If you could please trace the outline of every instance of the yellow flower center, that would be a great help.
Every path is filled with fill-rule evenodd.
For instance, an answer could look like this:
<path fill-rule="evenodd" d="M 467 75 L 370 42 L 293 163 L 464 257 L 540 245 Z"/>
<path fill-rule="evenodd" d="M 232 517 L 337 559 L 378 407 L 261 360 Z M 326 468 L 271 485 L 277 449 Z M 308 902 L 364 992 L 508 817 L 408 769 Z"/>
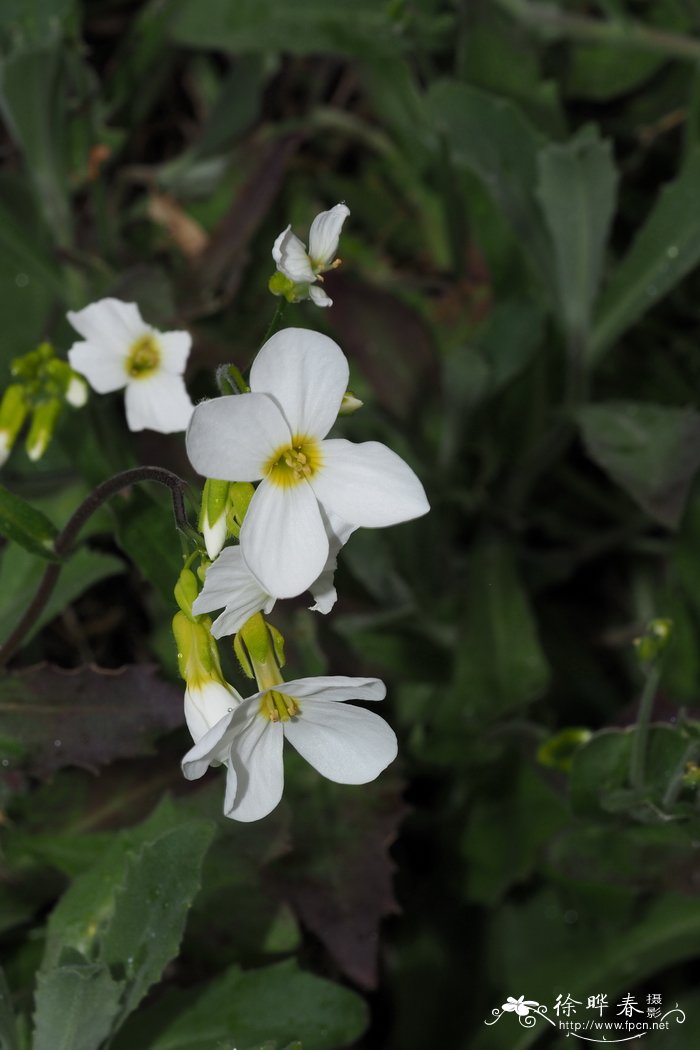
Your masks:
<path fill-rule="evenodd" d="M 300 707 L 297 701 L 293 698 L 276 690 L 272 690 L 264 695 L 261 701 L 260 712 L 263 716 L 273 722 L 284 721 L 289 720 L 300 712 Z"/>
<path fill-rule="evenodd" d="M 159 368 L 161 360 L 161 353 L 159 345 L 156 339 L 153 335 L 148 334 L 141 337 L 134 342 L 130 348 L 126 361 L 126 372 L 132 378 L 137 379 L 146 378 Z"/>
<path fill-rule="evenodd" d="M 264 475 L 272 482 L 282 487 L 290 487 L 310 479 L 322 465 L 323 459 L 320 445 L 315 439 L 304 436 L 295 436 L 289 446 L 284 446 L 276 450 L 270 457 L 263 469 Z"/>

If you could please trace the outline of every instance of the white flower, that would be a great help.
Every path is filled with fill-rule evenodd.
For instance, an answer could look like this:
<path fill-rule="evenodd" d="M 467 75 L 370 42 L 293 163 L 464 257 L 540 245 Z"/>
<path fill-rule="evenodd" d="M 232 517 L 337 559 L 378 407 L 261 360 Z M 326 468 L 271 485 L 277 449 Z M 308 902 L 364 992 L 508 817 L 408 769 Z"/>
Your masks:
<path fill-rule="evenodd" d="M 226 753 L 227 779 L 224 813 L 231 818 L 247 822 L 261 819 L 274 809 L 281 799 L 284 779 L 282 751 L 285 738 L 322 775 L 335 782 L 345 784 L 363 784 L 375 779 L 397 755 L 397 744 L 394 732 L 382 718 L 364 709 L 339 703 L 351 699 L 378 701 L 385 696 L 385 685 L 377 679 L 338 677 L 302 678 L 258 692 L 225 716 L 197 742 L 182 761 L 184 777 L 191 780 L 201 777 L 211 763 Z"/>
<path fill-rule="evenodd" d="M 250 393 L 226 396 L 196 406 L 187 435 L 187 450 L 193 466 L 202 475 L 234 481 L 261 481 L 249 505 L 239 536 L 245 561 L 267 594 L 280 598 L 301 594 L 324 571 L 329 555 L 329 540 L 323 519 L 338 518 L 352 528 L 388 526 L 423 515 L 430 509 L 422 485 L 408 465 L 385 445 L 376 442 L 352 443 L 344 439 L 323 440 L 337 417 L 348 382 L 348 363 L 339 347 L 330 338 L 308 330 L 288 328 L 270 338 L 254 360 L 250 375 Z"/>
<path fill-rule="evenodd" d="M 323 307 L 332 306 L 332 301 L 321 287 L 316 286 L 315 282 L 322 280 L 321 274 L 337 266 L 339 262 L 336 256 L 341 229 L 350 212 L 347 206 L 341 203 L 315 217 L 310 228 L 308 253 L 302 241 L 291 232 L 291 224 L 277 238 L 271 251 L 278 270 L 291 281 L 300 285 L 309 284 L 308 297 L 317 305 Z"/>
<path fill-rule="evenodd" d="M 129 428 L 135 431 L 147 428 L 165 433 L 186 430 L 193 408 L 182 377 L 191 345 L 191 337 L 187 331 L 161 332 L 144 322 L 136 305 L 107 297 L 79 311 L 67 313 L 68 320 L 85 341 L 75 343 L 69 351 L 68 356 L 72 368 L 83 375 L 99 394 L 125 388 L 126 417 Z"/>
<path fill-rule="evenodd" d="M 240 545 L 225 548 L 208 569 L 202 590 L 191 607 L 195 615 L 205 614 L 224 607 L 224 612 L 212 623 L 211 634 L 216 638 L 237 633 L 250 617 L 261 610 L 268 615 L 277 600 L 265 591 L 247 566 Z M 353 531 L 352 527 L 340 522 L 334 522 L 334 527 L 327 525 L 329 540 L 329 555 L 323 571 L 309 588 L 315 600 L 312 610 L 328 614 L 337 600 L 334 578 L 338 553 Z"/>

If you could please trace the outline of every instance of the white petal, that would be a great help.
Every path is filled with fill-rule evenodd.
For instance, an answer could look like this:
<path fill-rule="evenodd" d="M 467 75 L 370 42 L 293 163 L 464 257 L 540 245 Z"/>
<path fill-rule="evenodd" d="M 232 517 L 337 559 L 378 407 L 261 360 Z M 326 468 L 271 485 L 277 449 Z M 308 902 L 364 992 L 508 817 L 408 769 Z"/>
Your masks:
<path fill-rule="evenodd" d="M 188 456 L 195 470 L 206 477 L 232 481 L 254 481 L 263 477 L 263 467 L 277 449 L 288 446 L 291 440 L 291 434 L 282 414 L 272 398 L 259 393 L 222 396 L 196 406 L 188 431 L 186 440 Z"/>
<path fill-rule="evenodd" d="M 224 550 L 219 557 L 208 569 L 203 589 L 191 608 L 196 616 L 225 606 L 225 612 L 215 620 L 211 630 L 212 635 L 217 638 L 236 633 L 251 616 L 259 610 L 270 610 L 270 596 L 262 589 L 244 561 L 240 547 L 229 547 Z"/>
<path fill-rule="evenodd" d="M 357 526 L 376 527 L 392 525 L 418 517 L 428 512 L 429 507 L 422 484 L 409 466 L 395 453 L 383 444 L 376 442 L 352 443 L 344 439 L 325 440 L 322 445 L 323 465 L 314 475 L 310 483 L 325 511 L 335 514 L 345 521 Z"/>
<path fill-rule="evenodd" d="M 136 304 L 123 302 L 113 298 L 105 298 L 94 303 L 77 312 L 69 311 L 66 318 L 81 336 L 91 344 L 125 357 L 132 343 L 144 335 L 151 334 L 153 330 L 142 318 Z"/>
<path fill-rule="evenodd" d="M 163 433 L 172 433 L 186 430 L 193 412 L 193 405 L 181 377 L 162 372 L 158 372 L 147 378 L 133 380 L 128 384 L 125 397 L 127 424 L 132 431 L 149 429 Z"/>
<path fill-rule="evenodd" d="M 218 755 L 230 748 L 232 738 L 235 733 L 231 726 L 235 715 L 240 713 L 246 705 L 247 701 L 231 713 L 224 716 L 203 735 L 186 754 L 182 761 L 182 772 L 186 779 L 190 780 L 199 779 L 205 773 L 212 761 L 219 761 Z"/>
<path fill-rule="evenodd" d="M 277 238 L 273 247 L 273 254 L 278 270 L 295 283 L 314 282 L 315 276 L 305 246 L 291 231 L 291 227 L 288 228 Z"/>
<path fill-rule="evenodd" d="M 226 514 L 222 513 L 212 527 L 209 523 L 208 516 L 205 509 L 204 519 L 202 523 L 202 531 L 208 556 L 211 560 L 215 559 L 222 549 L 225 543 L 227 536 L 227 529 Z"/>
<path fill-rule="evenodd" d="M 222 684 L 212 680 L 204 683 L 198 687 L 188 686 L 185 691 L 184 710 L 187 725 L 194 742 L 198 742 L 206 733 L 232 711 L 241 701 L 240 696 L 232 690 L 230 691 Z"/>
<path fill-rule="evenodd" d="M 319 307 L 332 307 L 333 301 L 327 294 L 323 288 L 317 284 L 309 286 L 308 296 L 310 300 Z"/>
<path fill-rule="evenodd" d="M 285 488 L 264 479 L 254 494 L 245 517 L 240 535 L 240 543 L 247 565 L 268 594 L 277 598 L 293 597 L 305 591 L 320 574 L 327 559 L 329 546 L 318 503 L 309 485 L 305 482 Z"/>
<path fill-rule="evenodd" d="M 71 367 L 85 377 L 93 389 L 99 393 L 107 393 L 122 388 L 127 384 L 129 377 L 125 368 L 125 357 L 104 346 L 86 342 L 77 342 L 68 350 L 68 359 Z"/>
<path fill-rule="evenodd" d="M 282 796 L 284 779 L 282 754 L 284 735 L 281 723 L 273 723 L 259 713 L 259 699 L 257 710 L 247 718 L 247 722 L 237 733 L 232 745 L 230 760 L 237 776 L 237 789 L 233 805 L 227 793 L 226 815 L 239 821 L 250 822 L 263 818 L 276 807 Z"/>
<path fill-rule="evenodd" d="M 340 234 L 344 223 L 350 212 L 348 207 L 341 203 L 328 210 L 317 215 L 311 226 L 309 236 L 309 254 L 315 269 L 327 269 L 333 262 L 336 256 Z"/>
<path fill-rule="evenodd" d="M 251 390 L 270 395 L 280 406 L 294 435 L 324 438 L 336 420 L 349 377 L 348 363 L 340 347 L 330 338 L 317 332 L 296 328 L 286 328 L 273 335 L 260 350 L 251 368 L 250 377 Z"/>
<path fill-rule="evenodd" d="M 327 615 L 334 606 L 337 600 L 337 591 L 334 584 L 334 578 L 337 565 L 337 557 L 340 550 L 355 529 L 355 526 L 350 525 L 333 515 L 329 516 L 324 514 L 324 522 L 329 539 L 329 554 L 323 571 L 310 588 L 311 593 L 315 600 L 314 604 L 310 607 L 310 611 L 315 611 Z"/>
<path fill-rule="evenodd" d="M 363 784 L 375 779 L 397 755 L 396 735 L 386 721 L 374 713 L 352 705 L 340 706 L 319 699 L 303 701 L 301 713 L 283 725 L 285 736 L 300 754 L 322 775 L 335 782 L 346 784 Z"/>
<path fill-rule="evenodd" d="M 378 701 L 384 699 L 387 689 L 381 680 L 374 678 L 360 678 L 344 676 L 316 676 L 291 681 L 284 684 L 284 693 L 301 700 L 316 699 L 326 702 L 340 702 L 349 700 Z"/>
<path fill-rule="evenodd" d="M 192 343 L 190 332 L 177 330 L 161 333 L 154 330 L 154 335 L 161 352 L 161 366 L 167 372 L 180 375 L 184 372 Z"/>

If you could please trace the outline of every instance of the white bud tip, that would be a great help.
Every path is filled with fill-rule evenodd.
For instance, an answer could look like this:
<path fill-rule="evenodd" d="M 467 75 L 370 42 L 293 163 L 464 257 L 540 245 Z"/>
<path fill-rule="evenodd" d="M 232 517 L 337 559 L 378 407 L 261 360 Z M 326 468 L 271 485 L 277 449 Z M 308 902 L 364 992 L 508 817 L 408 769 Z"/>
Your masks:
<path fill-rule="evenodd" d="M 70 381 L 67 388 L 65 396 L 66 401 L 72 406 L 76 408 L 81 408 L 87 403 L 88 391 L 87 384 L 81 379 L 77 377 L 73 377 Z"/>

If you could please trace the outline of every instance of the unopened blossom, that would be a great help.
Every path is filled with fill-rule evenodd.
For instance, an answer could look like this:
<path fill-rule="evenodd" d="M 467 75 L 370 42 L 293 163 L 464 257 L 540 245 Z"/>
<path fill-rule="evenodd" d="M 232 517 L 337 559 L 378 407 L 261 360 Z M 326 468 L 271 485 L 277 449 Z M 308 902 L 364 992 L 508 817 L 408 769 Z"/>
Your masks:
<path fill-rule="evenodd" d="M 341 262 L 336 257 L 339 239 L 343 224 L 350 213 L 349 209 L 343 202 L 328 210 L 318 214 L 310 226 L 308 251 L 304 244 L 291 230 L 291 224 L 277 238 L 271 251 L 278 271 L 299 288 L 295 298 L 310 298 L 317 306 L 326 307 L 332 305 L 332 300 L 316 282 L 323 282 L 322 274 L 336 267 Z"/>
<path fill-rule="evenodd" d="M 248 567 L 240 545 L 224 549 L 208 569 L 202 591 L 192 605 L 192 612 L 196 615 L 206 614 L 223 607 L 223 611 L 211 626 L 211 634 L 217 638 L 237 633 L 249 618 L 259 611 L 270 613 L 276 600 L 263 589 Z M 314 599 L 312 610 L 326 614 L 330 611 L 337 599 L 334 578 L 338 553 L 354 529 L 341 522 L 334 522 L 332 526 L 328 522 L 329 552 L 326 565 L 316 581 L 309 588 Z"/>
<path fill-rule="evenodd" d="M 340 784 L 362 784 L 374 780 L 396 757 L 397 745 L 395 733 L 382 718 L 370 711 L 342 702 L 349 700 L 379 701 L 385 697 L 385 686 L 379 679 L 339 677 L 301 678 L 262 690 L 228 713 L 200 739 L 184 758 L 182 766 L 185 777 L 191 780 L 201 777 L 212 762 L 224 760 L 227 767 L 227 778 L 224 811 L 227 816 L 245 823 L 261 819 L 274 809 L 281 799 L 284 784 L 283 745 L 285 739 L 323 776 Z"/>
<path fill-rule="evenodd" d="M 150 429 L 166 433 L 186 430 L 194 407 L 184 385 L 183 375 L 191 344 L 191 337 L 187 331 L 160 332 L 143 320 L 136 304 L 123 302 L 113 298 L 106 298 L 92 304 L 79 311 L 67 313 L 68 320 L 84 340 L 73 345 L 68 354 L 71 366 L 86 378 L 96 392 L 105 393 L 124 388 L 127 423 L 131 430 Z"/>
<path fill-rule="evenodd" d="M 239 538 L 246 563 L 266 593 L 277 598 L 296 596 L 306 590 L 323 573 L 331 550 L 325 522 L 335 517 L 351 528 L 389 526 L 418 517 L 430 510 L 423 487 L 411 468 L 392 450 L 375 441 L 354 444 L 347 440 L 325 438 L 335 421 L 348 385 L 348 362 L 334 340 L 309 330 L 291 328 L 278 332 L 262 347 L 250 371 L 250 393 L 222 397 L 197 405 L 187 435 L 187 451 L 194 468 L 202 475 L 236 481 L 260 481 L 247 510 Z"/>

